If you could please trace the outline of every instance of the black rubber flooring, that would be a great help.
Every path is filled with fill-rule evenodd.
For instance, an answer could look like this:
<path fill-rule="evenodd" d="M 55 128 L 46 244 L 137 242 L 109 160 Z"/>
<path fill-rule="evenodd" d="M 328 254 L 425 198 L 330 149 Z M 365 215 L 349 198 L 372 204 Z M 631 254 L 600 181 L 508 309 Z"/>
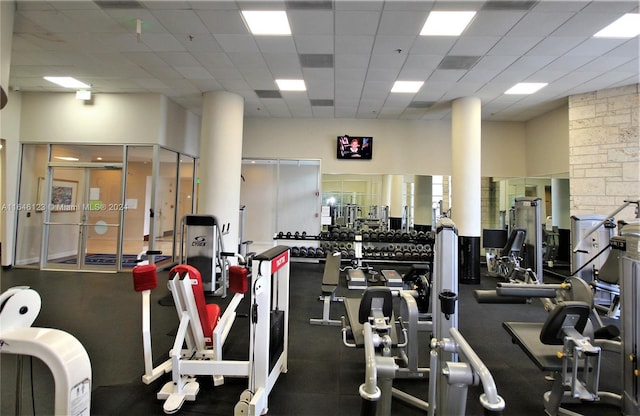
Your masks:
<path fill-rule="evenodd" d="M 0 281 L 2 292 L 11 286 L 27 285 L 38 291 L 42 298 L 42 310 L 34 326 L 58 328 L 74 335 L 83 343 L 91 359 L 93 373 L 91 415 L 162 415 L 162 403 L 154 396 L 169 376 L 148 386 L 139 380 L 143 372 L 140 301 L 140 295 L 134 291 L 130 273 L 104 274 L 36 271 L 24 269 L 3 270 Z M 322 303 L 316 299 L 320 293 L 323 264 L 293 263 L 291 269 L 289 371 L 280 377 L 269 399 L 269 415 L 292 416 L 336 415 L 349 416 L 361 414 L 358 387 L 364 380 L 364 350 L 347 348 L 341 343 L 340 327 L 311 326 L 308 318 L 322 316 Z M 538 301 L 522 305 L 478 304 L 473 297 L 473 289 L 495 287 L 496 279 L 482 276 L 481 285 L 460 285 L 459 329 L 493 374 L 500 395 L 506 400 L 505 415 L 543 415 L 542 396 L 551 386 L 543 374 L 510 339 L 501 326 L 502 321 L 544 321 L 546 314 Z M 247 386 L 246 379 L 227 378 L 224 386 L 214 387 L 208 377 L 200 377 L 201 390 L 197 402 L 186 402 L 178 415 L 232 415 L 240 394 Z M 22 415 L 49 415 L 53 413 L 53 379 L 39 359 L 23 358 Z M 175 309 L 167 304 L 166 272 L 159 272 L 159 286 L 152 294 L 152 331 L 154 359 L 157 363 L 166 360 L 178 322 Z M 16 415 L 16 355 L 0 355 L 1 395 L 0 414 Z M 248 351 L 248 318 L 239 316 L 224 349 L 227 358 L 247 359 Z M 600 389 L 615 392 L 619 390 L 619 357 L 605 357 Z M 393 385 L 426 401 L 428 382 L 401 380 Z M 620 414 L 619 410 L 611 406 L 590 404 L 571 408 L 587 415 L 607 416 Z M 467 400 L 467 415 L 483 415 L 483 410 L 477 401 L 482 387 L 474 386 L 469 389 Z M 395 416 L 426 414 L 395 400 L 391 414 Z M 347 290 L 343 276 L 338 295 L 358 296 L 360 292 Z M 345 314 L 342 304 L 332 304 L 332 318 L 336 319 Z M 426 337 L 421 341 L 421 353 L 427 363 L 428 343 Z M 394 268 L 403 274 L 407 265 L 386 266 L 380 268 Z M 241 314 L 249 310 L 244 300 L 239 310 Z M 223 305 L 225 300 L 213 298 Z"/>

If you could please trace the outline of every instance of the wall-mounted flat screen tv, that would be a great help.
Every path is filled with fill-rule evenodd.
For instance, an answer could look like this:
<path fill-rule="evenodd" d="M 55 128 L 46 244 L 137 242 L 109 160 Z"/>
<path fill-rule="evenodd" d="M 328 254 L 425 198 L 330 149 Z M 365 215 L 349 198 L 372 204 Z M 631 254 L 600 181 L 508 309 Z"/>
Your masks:
<path fill-rule="evenodd" d="M 337 137 L 337 159 L 369 160 L 372 159 L 373 145 L 373 137 L 352 136 L 344 135 Z"/>

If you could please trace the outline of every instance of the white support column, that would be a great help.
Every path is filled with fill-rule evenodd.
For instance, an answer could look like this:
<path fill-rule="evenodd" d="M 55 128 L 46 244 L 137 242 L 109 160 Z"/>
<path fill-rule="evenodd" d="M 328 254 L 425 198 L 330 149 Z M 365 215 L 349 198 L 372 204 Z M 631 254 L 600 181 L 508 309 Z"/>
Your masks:
<path fill-rule="evenodd" d="M 460 240 L 460 282 L 465 283 L 480 283 L 480 246 L 481 224 L 481 102 L 479 98 L 473 97 L 463 97 L 452 102 L 452 218 L 458 228 Z"/>
<path fill-rule="evenodd" d="M 433 201 L 432 176 L 427 176 L 415 175 L 414 202 L 414 225 L 431 225 L 433 221 Z"/>
<path fill-rule="evenodd" d="M 238 245 L 239 229 L 239 218 L 243 129 L 244 100 L 241 96 L 223 91 L 212 91 L 204 94 L 201 136 L 200 141 L 200 159 L 198 175 L 200 182 L 198 201 L 198 213 L 212 215 L 216 217 L 220 226 L 230 224 L 229 234 L 224 237 L 224 250 L 234 251 Z"/>
<path fill-rule="evenodd" d="M 383 206 L 390 206 L 391 202 L 391 198 L 392 176 L 394 175 L 383 175 L 382 180 L 382 184 L 381 201 Z"/>
<path fill-rule="evenodd" d="M 561 229 L 565 229 L 569 230 L 571 227 L 570 219 L 571 217 L 570 213 L 569 194 L 570 190 L 569 179 L 553 178 L 551 180 L 552 218 L 552 225 L 557 226 Z"/>
<path fill-rule="evenodd" d="M 390 229 L 401 229 L 404 203 L 403 197 L 404 175 L 391 175 L 390 194 L 389 214 L 390 220 Z"/>

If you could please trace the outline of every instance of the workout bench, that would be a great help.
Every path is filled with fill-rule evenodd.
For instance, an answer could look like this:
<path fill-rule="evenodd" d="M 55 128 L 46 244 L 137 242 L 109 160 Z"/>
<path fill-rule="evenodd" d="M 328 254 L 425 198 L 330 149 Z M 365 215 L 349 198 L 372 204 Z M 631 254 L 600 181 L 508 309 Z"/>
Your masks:
<path fill-rule="evenodd" d="M 335 293 L 338 287 L 341 261 L 341 255 L 338 251 L 334 253 L 327 253 L 322 282 L 322 294 L 319 298 L 319 300 L 323 301 L 323 318 L 311 318 L 309 322 L 313 325 L 324 325 L 337 326 L 341 325 L 341 320 L 330 320 L 330 308 L 331 302 L 344 302 L 344 297 L 335 297 Z"/>
<path fill-rule="evenodd" d="M 514 343 L 518 344 L 528 357 L 543 371 L 553 372 L 553 385 L 551 391 L 544 394 L 544 405 L 546 414 L 553 416 L 560 414 L 577 414 L 561 408 L 562 403 L 575 403 L 600 401 L 620 406 L 621 400 L 620 395 L 598 391 L 600 371 L 601 348 L 584 334 L 592 309 L 588 303 L 576 301 L 560 302 L 549 314 L 544 323 L 521 322 L 504 322 L 503 327 L 510 335 Z"/>

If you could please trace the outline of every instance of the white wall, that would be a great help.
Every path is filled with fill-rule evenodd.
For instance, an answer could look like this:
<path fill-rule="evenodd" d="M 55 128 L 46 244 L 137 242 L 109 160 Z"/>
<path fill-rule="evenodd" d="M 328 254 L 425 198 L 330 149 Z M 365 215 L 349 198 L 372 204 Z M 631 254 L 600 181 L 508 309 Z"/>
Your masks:
<path fill-rule="evenodd" d="M 518 177 L 525 176 L 526 172 L 526 162 L 525 147 L 527 139 L 524 124 L 519 122 L 483 122 L 481 127 L 482 131 L 481 144 L 481 176 L 486 177 Z"/>
<path fill-rule="evenodd" d="M 88 104 L 81 100 L 75 100 L 75 93 L 35 93 L 25 92 L 23 96 L 21 127 L 21 142 L 34 142 L 113 143 L 154 144 L 158 143 L 162 116 L 161 105 L 162 101 L 160 94 L 94 94 L 92 104 Z"/>
<path fill-rule="evenodd" d="M 59 142 L 137 144 L 161 144 L 174 150 L 193 155 L 197 155 L 200 122 L 199 116 L 187 111 L 166 97 L 158 94 L 94 94 L 92 101 L 86 102 L 75 99 L 75 93 L 34 93 L 28 92 L 22 94 L 23 98 L 21 126 L 21 141 L 54 143 Z"/>
<path fill-rule="evenodd" d="M 555 175 L 569 173 L 569 110 L 567 104 L 525 123 L 526 135 L 526 143 L 525 150 L 527 171 L 525 176 L 530 177 Z"/>
<path fill-rule="evenodd" d="M 324 119 L 245 119 L 243 158 L 260 157 L 265 158 L 322 159 L 322 173 L 410 174 L 423 175 L 451 175 L 451 127 L 449 121 Z M 523 123 L 506 123 L 491 122 L 482 124 L 482 176 L 524 176 L 526 171 L 525 160 L 525 132 Z M 369 161 L 336 160 L 336 137 L 343 134 L 373 137 L 373 159 Z"/>
<path fill-rule="evenodd" d="M 191 155 L 198 155 L 198 148 L 201 122 L 200 117 L 190 112 L 185 110 L 167 97 L 161 95 L 161 118 L 165 123 L 161 125 L 157 143 L 178 151 Z"/>

